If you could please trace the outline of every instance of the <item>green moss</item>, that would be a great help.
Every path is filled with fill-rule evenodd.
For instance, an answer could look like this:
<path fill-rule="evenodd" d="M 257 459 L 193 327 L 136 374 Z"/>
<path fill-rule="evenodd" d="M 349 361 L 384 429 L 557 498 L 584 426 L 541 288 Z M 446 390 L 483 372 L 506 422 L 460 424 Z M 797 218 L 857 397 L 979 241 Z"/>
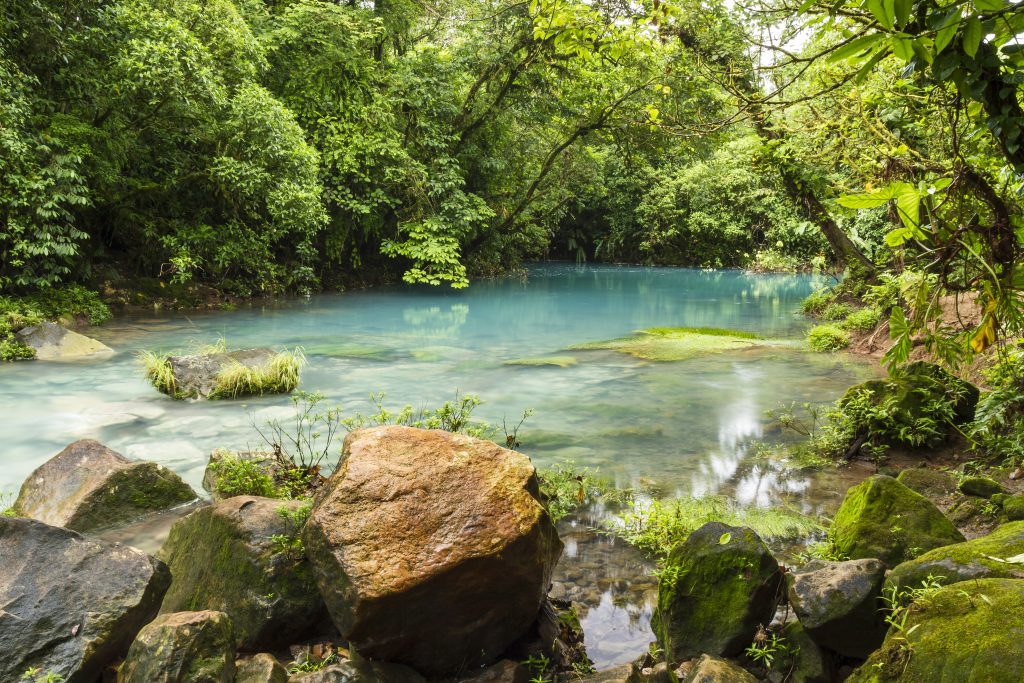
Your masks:
<path fill-rule="evenodd" d="M 935 548 L 963 541 L 963 537 L 952 524 L 929 500 L 889 477 L 876 475 L 849 489 L 834 519 L 831 529 L 837 551 L 853 559 L 878 558 L 891 567 Z"/>
<path fill-rule="evenodd" d="M 889 578 L 890 582 L 899 587 L 918 585 L 929 576 L 943 577 L 943 583 L 950 583 L 976 578 L 1024 578 L 1024 564 L 1005 561 L 1024 554 L 1024 522 L 1012 522 L 1000 526 L 986 536 L 934 549 L 916 558 L 898 565 L 892 572 Z"/>
<path fill-rule="evenodd" d="M 663 327 L 644 330 L 632 336 L 603 341 L 586 343 L 572 346 L 570 350 L 613 350 L 646 360 L 666 362 L 685 360 L 703 355 L 752 347 L 759 343 L 759 337 L 749 332 L 727 330 L 716 328 L 670 328 Z"/>
<path fill-rule="evenodd" d="M 1024 658 L 1020 658 L 1020 643 L 1024 633 L 1024 581 L 1012 579 L 983 579 L 952 585 L 912 604 L 907 621 L 901 630 L 891 630 L 883 646 L 847 679 L 847 683 L 909 683 L 954 682 L 1017 683 L 1024 679 Z"/>
<path fill-rule="evenodd" d="M 939 497 L 948 495 L 954 492 L 956 488 L 956 482 L 953 476 L 945 472 L 925 467 L 918 467 L 901 471 L 897 477 L 898 481 L 921 495 L 928 497 Z"/>
<path fill-rule="evenodd" d="M 306 352 L 310 355 L 334 358 L 347 358 L 389 361 L 394 355 L 394 351 L 386 347 L 355 342 L 343 342 L 345 343 L 321 344 L 307 348 Z M 416 356 L 416 350 L 412 355 Z"/>
<path fill-rule="evenodd" d="M 116 472 L 80 506 L 77 514 L 67 523 L 67 527 L 82 531 L 103 528 L 138 517 L 151 512 L 165 510 L 196 500 L 196 493 L 174 473 L 153 462 L 144 462 Z"/>
<path fill-rule="evenodd" d="M 808 333 L 807 339 L 810 347 L 813 351 L 820 352 L 834 352 L 846 348 L 850 343 L 850 338 L 848 333 L 840 327 L 832 324 L 826 324 L 814 327 Z"/>
<path fill-rule="evenodd" d="M 1005 489 L 999 483 L 992 479 L 987 477 L 976 476 L 963 479 L 959 484 L 958 488 L 963 494 L 986 499 L 988 499 L 997 494 L 1005 493 Z"/>
<path fill-rule="evenodd" d="M 572 356 L 549 356 L 545 357 L 523 358 L 504 361 L 502 365 L 515 366 L 525 366 L 542 367 L 547 366 L 564 368 L 576 365 L 578 360 Z"/>

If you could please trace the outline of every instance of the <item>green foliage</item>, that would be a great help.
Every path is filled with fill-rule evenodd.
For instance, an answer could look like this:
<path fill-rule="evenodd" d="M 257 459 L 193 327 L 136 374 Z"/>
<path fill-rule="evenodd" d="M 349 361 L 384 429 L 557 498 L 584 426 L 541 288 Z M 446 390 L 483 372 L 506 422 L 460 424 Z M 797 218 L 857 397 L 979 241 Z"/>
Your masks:
<path fill-rule="evenodd" d="M 823 319 L 829 321 L 841 321 L 848 317 L 854 310 L 852 306 L 847 303 L 838 302 L 830 304 L 821 311 L 820 316 Z"/>
<path fill-rule="evenodd" d="M 146 350 L 137 353 L 136 359 L 143 367 L 145 377 L 157 389 L 164 394 L 174 397 L 178 397 L 177 385 L 168 355 Z"/>
<path fill-rule="evenodd" d="M 215 491 L 225 497 L 248 495 L 266 497 L 278 497 L 279 493 L 271 476 L 261 462 L 232 454 L 226 453 L 211 461 L 209 467 L 216 476 Z"/>
<path fill-rule="evenodd" d="M 739 506 L 722 496 L 679 497 L 671 500 L 654 500 L 649 503 L 634 502 L 623 516 L 621 522 L 614 522 L 610 529 L 632 544 L 653 555 L 666 556 L 676 546 L 684 541 L 690 533 L 710 521 L 718 521 L 728 525 L 748 527 L 763 538 L 768 540 L 795 539 L 808 535 L 821 528 L 814 520 L 783 507 L 764 508 Z"/>
<path fill-rule="evenodd" d="M 791 644 L 785 636 L 774 632 L 767 632 L 762 629 L 758 633 L 753 642 L 744 650 L 744 654 L 756 664 L 762 666 L 767 669 L 771 669 L 777 658 L 786 659 L 795 657 L 799 652 L 799 647 Z"/>
<path fill-rule="evenodd" d="M 985 372 L 985 379 L 991 389 L 982 395 L 977 407 L 975 419 L 967 431 L 975 449 L 983 456 L 989 459 L 998 459 L 1008 465 L 1024 462 L 1024 347 L 1018 342 L 1000 349 L 997 361 Z"/>
<path fill-rule="evenodd" d="M 83 316 L 91 324 L 99 324 L 111 318 L 110 310 L 97 294 L 77 285 L 47 288 L 32 294 L 15 297 L 0 296 L 0 362 L 35 358 L 35 351 L 12 337 L 15 332 L 46 320 L 63 320 L 72 322 Z"/>
<path fill-rule="evenodd" d="M 870 306 L 850 312 L 841 323 L 841 327 L 846 330 L 858 332 L 868 332 L 874 329 L 880 321 L 882 314 L 880 310 Z"/>
<path fill-rule="evenodd" d="M 36 667 L 31 667 L 24 672 L 19 680 L 28 683 L 61 683 L 66 680 L 63 675 Z"/>
<path fill-rule="evenodd" d="M 274 553 L 283 555 L 293 561 L 299 561 L 305 558 L 305 551 L 301 536 L 302 529 L 311 514 L 311 503 L 307 502 L 293 509 L 287 506 L 281 506 L 276 509 L 276 513 L 285 521 L 289 529 L 285 534 L 273 534 L 269 539 Z"/>
<path fill-rule="evenodd" d="M 841 350 L 849 346 L 850 342 L 849 334 L 842 327 L 831 324 L 814 326 L 808 333 L 808 344 L 813 351 L 820 352 L 833 352 Z"/>
<path fill-rule="evenodd" d="M 36 350 L 18 341 L 11 339 L 4 339 L 0 341 L 0 361 L 10 361 L 34 359 L 36 356 Z"/>
<path fill-rule="evenodd" d="M 298 386 L 301 369 L 305 364 L 305 357 L 302 350 L 296 346 L 296 349 L 283 351 L 276 354 L 266 363 L 256 366 L 248 366 L 238 362 L 230 362 L 219 371 L 215 380 L 215 386 L 208 397 L 212 399 L 235 398 L 247 396 L 259 396 L 270 394 L 290 393 Z M 151 367 L 147 364 L 147 374 Z"/>
<path fill-rule="evenodd" d="M 574 512 L 599 502 L 612 505 L 621 505 L 632 501 L 636 493 L 634 489 L 617 488 L 611 480 L 588 468 L 578 468 L 571 461 L 538 471 L 541 496 L 544 501 L 550 515 L 555 522 Z"/>
<path fill-rule="evenodd" d="M 804 313 L 815 316 L 821 315 L 824 310 L 835 303 L 836 296 L 832 289 L 823 289 L 816 290 L 806 297 L 801 303 L 801 309 Z"/>
<path fill-rule="evenodd" d="M 456 392 L 455 400 L 447 401 L 438 408 L 421 407 L 418 411 L 408 404 L 397 412 L 384 408 L 385 393 L 370 394 L 370 398 L 377 411 L 370 415 L 357 414 L 342 421 L 345 427 L 350 430 L 373 426 L 393 424 L 428 429 L 439 429 L 455 433 L 463 433 L 477 438 L 490 439 L 496 434 L 497 428 L 485 423 L 471 420 L 472 413 L 482 403 L 478 396 L 471 394 L 461 396 Z"/>

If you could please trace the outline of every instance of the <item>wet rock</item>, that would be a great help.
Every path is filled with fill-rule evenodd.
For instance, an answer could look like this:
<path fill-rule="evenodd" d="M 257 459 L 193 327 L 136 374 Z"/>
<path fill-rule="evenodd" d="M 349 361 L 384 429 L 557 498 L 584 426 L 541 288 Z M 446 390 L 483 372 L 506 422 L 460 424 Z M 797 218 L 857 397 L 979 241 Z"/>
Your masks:
<path fill-rule="evenodd" d="M 389 663 L 371 661 L 356 657 L 352 659 L 328 666 L 318 671 L 294 676 L 289 679 L 290 682 L 313 683 L 425 683 L 425 679 L 417 672 L 405 666 Z"/>
<path fill-rule="evenodd" d="M 261 653 L 251 656 L 237 659 L 235 663 L 236 676 L 235 683 L 286 683 L 289 677 L 286 669 L 274 656 L 267 653 Z"/>
<path fill-rule="evenodd" d="M 324 486 L 303 534 L 306 549 L 333 620 L 344 638 L 365 656 L 408 664 L 427 674 L 443 674 L 491 662 L 527 630 L 537 616 L 562 546 L 552 522 L 540 502 L 536 472 L 527 457 L 485 441 L 442 431 L 390 426 L 353 431 L 346 439 L 340 466 Z"/>
<path fill-rule="evenodd" d="M 533 677 L 529 669 L 520 662 L 508 659 L 504 659 L 477 672 L 469 673 L 457 678 L 450 679 L 450 683 L 530 683 Z"/>
<path fill-rule="evenodd" d="M 886 627 L 881 616 L 879 598 L 885 576 L 886 566 L 877 559 L 860 559 L 842 562 L 812 561 L 791 575 L 789 590 L 789 601 L 808 635 L 821 645 L 849 657 L 864 658 L 879 646 L 884 638 Z"/>
<path fill-rule="evenodd" d="M 297 382 L 298 368 L 302 363 L 301 358 L 292 359 L 281 357 L 279 353 L 267 348 L 256 348 L 232 351 L 168 357 L 162 360 L 163 367 L 159 373 L 148 375 L 156 388 L 176 399 L 195 398 L 231 398 L 256 394 L 277 393 L 287 393 L 293 390 Z M 249 371 L 253 381 L 248 383 L 248 387 L 238 387 L 239 393 L 220 387 L 222 372 L 239 366 Z M 282 373 L 289 365 L 295 366 Z"/>
<path fill-rule="evenodd" d="M 171 579 L 165 564 L 129 546 L 99 542 L 70 531 L 33 520 L 0 516 L 0 681 L 18 681 L 26 670 L 33 667 L 64 677 L 67 683 L 92 683 L 106 666 L 124 655 L 137 632 L 154 617 Z"/>
<path fill-rule="evenodd" d="M 737 665 L 725 659 L 705 654 L 700 657 L 684 676 L 679 678 L 680 683 L 757 683 L 757 679 L 751 674 Z"/>
<path fill-rule="evenodd" d="M 1024 581 L 1013 579 L 982 579 L 954 584 L 912 604 L 902 632 L 891 631 L 882 647 L 854 672 L 847 683 L 903 683 L 941 681 L 983 681 L 987 683 L 1018 683 L 1024 679 L 1024 659 L 1020 655 L 1020 644 L 1024 628 Z"/>
<path fill-rule="evenodd" d="M 630 683 L 630 679 L 633 674 L 633 668 L 632 664 L 627 663 L 599 672 L 585 676 L 580 683 Z"/>
<path fill-rule="evenodd" d="M 67 329 L 57 324 L 48 321 L 24 328 L 15 333 L 16 340 L 35 350 L 37 360 L 69 360 L 87 357 L 100 357 L 113 355 L 113 350 L 99 341 Z"/>
<path fill-rule="evenodd" d="M 997 494 L 1005 493 L 1005 489 L 999 483 L 992 479 L 987 477 L 970 477 L 961 481 L 959 485 L 959 489 L 963 494 L 981 498 L 988 499 Z"/>
<path fill-rule="evenodd" d="M 832 683 L 835 679 L 831 656 L 822 649 L 808 634 L 800 623 L 794 622 L 788 624 L 783 631 L 783 636 L 794 654 L 785 658 L 787 666 L 773 666 L 773 670 L 777 671 L 782 674 L 785 683 Z"/>
<path fill-rule="evenodd" d="M 272 650 L 302 639 L 326 613 L 309 565 L 298 542 L 301 525 L 308 511 L 305 503 L 238 495 L 196 511 L 176 522 L 158 556 L 166 561 L 174 578 L 163 604 L 162 612 L 202 609 L 223 611 L 230 617 L 240 648 L 247 651 Z"/>
<path fill-rule="evenodd" d="M 85 439 L 74 442 L 35 470 L 23 484 L 12 509 L 17 515 L 32 518 L 53 525 L 85 532 L 126 523 L 148 513 L 169 509 L 197 499 L 197 495 L 178 475 L 157 463 L 130 460 L 94 440 Z"/>
<path fill-rule="evenodd" d="M 899 482 L 923 496 L 931 498 L 938 498 L 953 493 L 957 487 L 955 478 L 946 472 L 924 467 L 902 470 L 896 478 Z"/>
<path fill-rule="evenodd" d="M 543 603 L 534 623 L 521 638 L 504 652 L 504 656 L 520 661 L 543 658 L 549 662 L 548 672 L 570 674 L 582 667 L 587 667 L 592 664 L 587 655 L 584 643 L 584 635 L 576 609 L 569 601 L 548 599 Z"/>
<path fill-rule="evenodd" d="M 679 661 L 707 653 L 724 656 L 738 655 L 749 645 L 759 625 L 770 623 L 782 593 L 782 576 L 777 562 L 761 539 L 750 529 L 730 526 L 711 521 L 695 531 L 671 553 L 665 564 L 660 580 L 658 606 L 652 621 L 652 627 L 669 661 Z"/>
<path fill-rule="evenodd" d="M 1024 578 L 1024 564 L 1005 561 L 1024 555 L 1024 522 L 1011 522 L 998 527 L 988 535 L 960 543 L 938 548 L 899 565 L 891 573 L 888 580 L 898 587 L 919 587 L 929 576 L 940 577 L 943 584 L 982 578 Z"/>
<path fill-rule="evenodd" d="M 963 541 L 964 537 L 942 513 L 927 499 L 890 477 L 876 475 L 849 489 L 836 515 L 832 526 L 837 550 L 852 559 L 877 558 L 892 566 L 937 547 Z"/>
<path fill-rule="evenodd" d="M 235 645 L 231 621 L 225 613 L 216 611 L 195 611 L 163 614 L 142 629 L 131 646 L 119 672 L 118 683 L 232 683 L 235 679 Z"/>

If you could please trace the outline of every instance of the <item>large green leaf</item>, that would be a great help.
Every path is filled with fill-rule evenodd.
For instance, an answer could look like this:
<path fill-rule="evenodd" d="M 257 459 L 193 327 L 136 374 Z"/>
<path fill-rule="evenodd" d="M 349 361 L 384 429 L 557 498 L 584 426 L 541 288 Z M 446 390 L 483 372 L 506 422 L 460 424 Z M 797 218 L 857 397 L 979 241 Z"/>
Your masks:
<path fill-rule="evenodd" d="M 982 28 L 980 20 L 976 17 L 970 17 L 967 21 L 964 27 L 963 40 L 963 47 L 966 54 L 973 58 L 976 54 L 982 38 Z"/>
<path fill-rule="evenodd" d="M 843 60 L 860 54 L 883 39 L 886 34 L 878 33 L 872 33 L 872 34 L 861 36 L 838 48 L 829 55 L 828 60 L 833 62 Z"/>

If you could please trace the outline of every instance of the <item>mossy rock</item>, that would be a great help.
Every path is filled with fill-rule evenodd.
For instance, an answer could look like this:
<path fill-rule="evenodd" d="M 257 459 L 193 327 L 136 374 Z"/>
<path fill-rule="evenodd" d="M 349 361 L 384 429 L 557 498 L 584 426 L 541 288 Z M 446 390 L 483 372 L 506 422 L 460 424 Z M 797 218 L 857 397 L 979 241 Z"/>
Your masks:
<path fill-rule="evenodd" d="M 784 657 L 780 663 L 784 666 L 773 665 L 773 670 L 790 672 L 785 683 L 832 683 L 835 679 L 833 668 L 832 656 L 817 644 L 807 633 L 803 626 L 798 622 L 791 622 L 784 627 L 782 634 L 794 654 Z"/>
<path fill-rule="evenodd" d="M 758 336 L 748 332 L 710 328 L 650 328 L 639 332 L 632 336 L 603 341 L 586 343 L 572 346 L 570 350 L 612 350 L 627 354 L 640 359 L 654 361 L 679 361 L 710 354 L 753 347 L 764 343 Z"/>
<path fill-rule="evenodd" d="M 1024 494 L 1010 495 L 1002 502 L 1003 511 L 1006 517 L 1010 521 L 1017 521 L 1024 520 Z"/>
<path fill-rule="evenodd" d="M 544 357 L 521 358 L 504 361 L 502 365 L 511 366 L 548 367 L 555 367 L 564 368 L 576 365 L 578 362 L 576 358 L 572 356 L 548 356 Z"/>
<path fill-rule="evenodd" d="M 851 559 L 878 558 L 891 567 L 938 547 L 964 541 L 964 537 L 933 503 L 891 477 L 876 475 L 849 489 L 833 521 L 832 529 L 837 550 Z"/>
<path fill-rule="evenodd" d="M 177 474 L 154 462 L 132 461 L 94 440 L 84 439 L 71 444 L 38 468 L 26 479 L 12 508 L 12 513 L 81 532 L 89 532 L 128 523 L 146 514 L 171 508 L 196 500 L 197 494 Z"/>
<path fill-rule="evenodd" d="M 984 503 L 982 499 L 973 497 L 964 497 L 953 505 L 946 513 L 948 518 L 958 527 L 963 527 L 973 522 L 978 518 L 986 515 L 984 508 Z"/>
<path fill-rule="evenodd" d="M 976 476 L 967 478 L 961 481 L 958 488 L 963 494 L 980 498 L 988 499 L 997 494 L 1005 493 L 1003 486 L 993 479 L 986 477 Z"/>
<path fill-rule="evenodd" d="M 301 639 L 326 615 L 325 606 L 317 590 L 311 570 L 298 542 L 300 509 L 307 505 L 299 501 L 288 501 L 237 495 L 196 511 L 176 522 L 158 556 L 169 565 L 173 579 L 160 610 L 164 613 L 191 610 L 216 610 L 225 612 L 232 619 L 240 648 L 250 651 L 284 647 Z"/>
<path fill-rule="evenodd" d="M 896 477 L 899 482 L 918 493 L 929 498 L 939 498 L 953 493 L 957 486 L 955 478 L 949 473 L 925 467 L 918 467 L 902 470 Z"/>
<path fill-rule="evenodd" d="M 1024 581 L 1013 579 L 982 579 L 952 585 L 911 605 L 903 632 L 891 631 L 882 647 L 848 678 L 846 683 L 1020 683 L 1024 678 L 1024 659 L 1021 655 L 1021 643 L 1024 638 Z"/>
<path fill-rule="evenodd" d="M 982 578 L 1024 578 L 1024 564 L 1004 561 L 1024 555 L 1024 522 L 1017 521 L 999 526 L 988 535 L 967 541 L 934 549 L 916 558 L 898 565 L 890 574 L 888 581 L 899 587 L 917 587 L 929 577 L 941 578 L 941 583 L 946 584 Z"/>
<path fill-rule="evenodd" d="M 777 562 L 761 539 L 750 528 L 733 527 L 717 522 L 709 522 L 695 531 L 669 555 L 661 574 L 657 609 L 652 620 L 652 627 L 668 661 L 682 661 L 704 653 L 723 656 L 737 656 L 750 644 L 759 625 L 769 623 L 781 596 L 783 579 Z"/>
<path fill-rule="evenodd" d="M 160 615 L 139 632 L 118 672 L 119 683 L 233 683 L 235 679 L 235 642 L 230 619 L 221 611 L 196 611 Z"/>

